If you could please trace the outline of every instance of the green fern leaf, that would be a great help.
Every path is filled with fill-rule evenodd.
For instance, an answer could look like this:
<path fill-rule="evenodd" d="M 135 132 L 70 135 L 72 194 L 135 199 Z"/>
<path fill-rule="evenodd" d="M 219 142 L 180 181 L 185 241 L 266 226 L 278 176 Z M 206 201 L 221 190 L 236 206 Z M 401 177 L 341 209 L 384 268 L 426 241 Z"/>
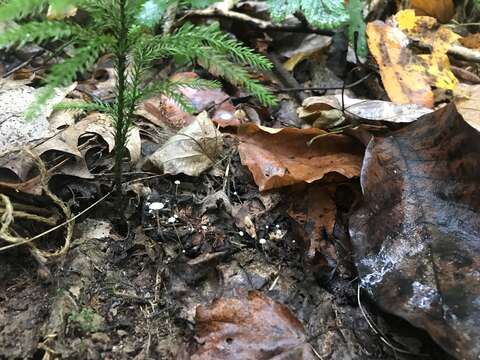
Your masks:
<path fill-rule="evenodd" d="M 9 0 L 0 5 L 0 21 L 6 21 L 11 20 L 20 19 L 28 15 L 35 14 L 45 8 L 48 4 L 48 0 Z"/>
<path fill-rule="evenodd" d="M 74 34 L 82 31 L 78 26 L 58 21 L 44 21 L 42 22 L 29 22 L 19 26 L 11 28 L 0 34 L 0 48 L 3 48 L 13 46 L 20 47 L 28 43 L 40 43 L 49 40 L 55 40 L 69 38 Z"/>
<path fill-rule="evenodd" d="M 41 90 L 35 101 L 26 112 L 26 119 L 31 120 L 36 117 L 41 110 L 43 105 L 54 95 L 55 88 L 68 85 L 72 83 L 75 80 L 77 72 L 82 72 L 89 68 L 96 60 L 103 49 L 102 37 L 99 38 L 92 41 L 81 48 L 76 49 L 76 50 L 72 57 L 59 64 L 53 65 L 50 72 L 46 78 L 46 85 Z"/>

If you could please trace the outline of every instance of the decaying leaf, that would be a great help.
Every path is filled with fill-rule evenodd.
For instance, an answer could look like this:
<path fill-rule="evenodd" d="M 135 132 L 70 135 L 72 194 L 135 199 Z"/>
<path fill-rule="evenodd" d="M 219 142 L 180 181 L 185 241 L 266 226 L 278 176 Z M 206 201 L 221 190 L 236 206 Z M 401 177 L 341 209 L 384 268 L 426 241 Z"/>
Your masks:
<path fill-rule="evenodd" d="M 440 89 L 445 89 L 454 90 L 459 82 L 450 69 L 450 65 L 447 53 L 448 49 L 461 37 L 446 26 L 438 26 L 437 22 L 434 18 L 426 16 L 416 16 L 413 10 L 405 10 L 395 14 L 395 19 L 400 29 L 405 32 L 410 39 L 417 41 L 431 48 L 431 54 L 416 55 L 416 63 L 413 62 L 407 66 L 420 73 L 425 72 L 429 78 L 430 84 Z"/>
<path fill-rule="evenodd" d="M 221 298 L 216 300 L 209 306 L 199 306 L 196 311 L 196 333 L 200 346 L 191 357 L 192 360 L 263 359 L 287 359 L 310 360 L 316 359 L 306 339 L 305 331 L 302 324 L 286 306 L 275 302 L 259 292 L 252 291 L 246 296 L 242 295 L 232 298 Z"/>
<path fill-rule="evenodd" d="M 432 108 L 434 103 L 434 95 L 430 87 L 442 89 L 454 90 L 458 83 L 457 79 L 451 71 L 447 53 L 452 43 L 458 40 L 459 36 L 446 27 L 442 26 L 438 27 L 435 19 L 427 16 L 416 16 L 414 10 L 403 10 L 396 14 L 388 24 L 380 21 L 375 21 L 368 24 L 367 29 L 369 49 L 379 65 L 383 83 L 391 101 L 398 103 L 413 103 L 427 107 Z M 414 54 L 408 47 L 409 39 L 413 39 L 431 48 L 431 54 L 419 55 Z"/>
<path fill-rule="evenodd" d="M 304 244 L 306 260 L 311 264 L 317 256 L 316 262 L 324 264 L 315 264 L 315 266 L 323 265 L 323 269 L 331 270 L 334 266 L 336 255 L 335 247 L 330 238 L 333 232 L 337 212 L 335 200 L 335 195 L 336 185 L 331 183 L 315 182 L 316 183 L 301 186 L 294 188 L 290 191 L 288 215 L 294 220 L 297 230 L 301 239 Z M 323 258 L 319 260 L 317 255 L 319 255 Z"/>
<path fill-rule="evenodd" d="M 167 126 L 179 129 L 188 125 L 195 120 L 195 116 L 185 111 L 173 100 L 165 96 L 155 96 L 142 102 L 136 112 L 136 114 L 141 116 L 161 127 Z M 224 122 L 234 120 L 230 114 L 225 114 L 226 111 L 232 112 L 231 109 L 232 105 L 228 100 L 229 96 L 220 89 L 195 89 L 187 87 L 181 87 L 179 90 L 184 97 L 189 100 L 197 112 L 201 112 L 218 106 L 224 109 L 218 114 L 214 114 L 213 119 L 217 119 Z M 188 79 L 191 80 L 198 78 L 198 74 L 191 72 L 174 74 L 170 80 L 175 81 Z"/>
<path fill-rule="evenodd" d="M 475 85 L 459 84 L 459 90 L 463 91 L 463 96 L 455 100 L 455 103 L 457 107 L 459 112 L 468 123 L 477 130 L 480 131 L 480 85 Z"/>
<path fill-rule="evenodd" d="M 304 182 L 309 183 L 322 179 L 328 173 L 338 173 L 348 178 L 354 177 L 359 175 L 363 151 L 362 146 L 353 139 L 343 135 L 328 134 L 322 130 L 313 128 L 307 129 L 284 128 L 276 129 L 246 123 L 238 128 L 238 136 L 240 143 L 238 148 L 242 163 L 248 167 L 261 191 L 282 187 Z M 306 145 L 316 135 L 324 135 L 310 145 Z"/>
<path fill-rule="evenodd" d="M 369 100 L 350 98 L 344 94 L 343 101 L 346 115 L 354 116 L 358 120 L 377 121 L 381 121 L 399 123 L 408 123 L 413 121 L 433 110 L 414 104 L 396 104 L 391 102 L 379 100 Z M 342 95 L 327 95 L 306 98 L 301 107 L 297 109 L 299 117 L 309 122 L 314 122 L 320 112 L 332 109 L 342 110 Z"/>
<path fill-rule="evenodd" d="M 37 152 L 42 153 L 48 150 L 58 150 L 76 155 L 80 155 L 78 145 L 80 137 L 90 134 L 97 134 L 107 143 L 109 152 L 113 151 L 115 145 L 114 134 L 113 121 L 111 117 L 107 115 L 99 113 L 91 113 L 82 120 L 67 128 L 51 139 L 36 148 Z M 139 160 L 141 144 L 140 143 L 139 129 L 135 126 L 131 128 L 129 138 L 126 146 L 131 158 L 131 162 L 135 162 Z"/>
<path fill-rule="evenodd" d="M 431 108 L 434 103 L 434 97 L 429 85 L 428 78 L 425 74 L 417 72 L 410 68 L 406 67 L 413 55 L 407 50 L 408 42 L 407 36 L 401 31 L 380 21 L 374 21 L 367 24 L 368 45 L 371 52 L 380 67 L 380 72 L 385 89 L 391 100 L 394 102 L 403 104 L 408 103 L 413 103 Z"/>
<path fill-rule="evenodd" d="M 216 157 L 220 154 L 223 144 L 222 135 L 217 129 L 206 113 L 205 111 L 197 116 L 196 120 L 189 125 L 180 130 L 177 134 L 173 136 L 159 149 L 148 158 L 148 164 L 153 166 L 158 169 L 163 169 L 164 173 L 175 174 L 183 173 L 192 176 L 197 176 L 214 164 Z"/>
<path fill-rule="evenodd" d="M 454 105 L 449 105 L 385 137 L 374 138 L 368 146 L 362 170 L 361 181 L 365 203 L 350 219 L 350 231 L 362 286 L 384 310 L 404 318 L 417 327 L 425 329 L 440 346 L 459 359 L 477 359 L 480 355 L 480 301 L 480 277 L 479 272 L 480 260 L 480 134 L 468 125 L 457 112 Z"/>
<path fill-rule="evenodd" d="M 289 41 L 286 46 L 287 47 L 281 49 L 281 55 L 289 59 L 282 65 L 288 71 L 293 71 L 296 65 L 305 59 L 316 56 L 319 53 L 324 52 L 331 42 L 331 38 L 329 37 L 316 34 L 309 34 L 300 40 L 300 44 L 296 41 Z"/>
<path fill-rule="evenodd" d="M 2 80 L 0 84 L 0 152 L 18 147 L 30 145 L 34 142 L 53 135 L 54 133 L 49 126 L 48 118 L 52 113 L 53 107 L 64 99 L 75 87 L 76 83 L 66 87 L 57 89 L 53 98 L 43 107 L 40 115 L 32 121 L 26 122 L 24 115 L 28 108 L 35 100 L 38 90 L 26 85 L 22 81 Z"/>
<path fill-rule="evenodd" d="M 478 33 L 470 34 L 458 40 L 464 46 L 471 49 L 479 49 L 480 47 L 480 33 L 476 32 Z"/>

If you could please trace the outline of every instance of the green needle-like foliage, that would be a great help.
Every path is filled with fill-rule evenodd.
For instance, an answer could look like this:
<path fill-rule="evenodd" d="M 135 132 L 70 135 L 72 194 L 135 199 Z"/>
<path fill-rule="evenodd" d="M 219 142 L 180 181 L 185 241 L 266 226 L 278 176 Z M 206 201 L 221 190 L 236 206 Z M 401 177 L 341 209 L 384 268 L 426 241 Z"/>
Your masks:
<path fill-rule="evenodd" d="M 168 35 L 156 35 L 153 30 L 156 24 L 145 20 L 145 13 L 154 4 L 160 13 L 172 5 L 179 6 L 208 4 L 210 0 L 179 1 L 171 0 L 33 0 L 0 0 L 0 21 L 18 20 L 20 24 L 0 34 L 0 48 L 18 47 L 28 43 L 43 43 L 57 39 L 71 45 L 74 50 L 71 57 L 51 67 L 36 102 L 27 112 L 27 118 L 34 118 L 53 94 L 56 87 L 67 85 L 74 81 L 78 73 L 88 70 L 102 54 L 113 53 L 117 78 L 115 101 L 111 104 L 101 103 L 59 105 L 64 108 L 102 111 L 112 116 L 115 130 L 114 166 L 116 187 L 120 191 L 122 179 L 122 166 L 126 153 L 126 146 L 134 112 L 141 100 L 153 95 L 163 94 L 173 99 L 186 110 L 194 110 L 189 102 L 178 90 L 184 86 L 200 89 L 218 87 L 220 82 L 197 79 L 172 81 L 168 80 L 149 83 L 147 77 L 154 61 L 167 58 L 182 58 L 201 65 L 212 74 L 244 88 L 255 96 L 265 105 L 273 105 L 276 101 L 275 97 L 257 81 L 249 77 L 248 68 L 268 70 L 272 67 L 268 60 L 221 31 L 217 26 L 195 26 L 187 24 Z M 48 7 L 58 13 L 74 6 L 89 14 L 89 24 L 81 26 L 68 19 L 38 21 L 38 15 L 44 14 Z M 37 21 L 28 21 L 27 16 L 36 15 Z M 156 19 L 162 19 L 161 13 Z"/>

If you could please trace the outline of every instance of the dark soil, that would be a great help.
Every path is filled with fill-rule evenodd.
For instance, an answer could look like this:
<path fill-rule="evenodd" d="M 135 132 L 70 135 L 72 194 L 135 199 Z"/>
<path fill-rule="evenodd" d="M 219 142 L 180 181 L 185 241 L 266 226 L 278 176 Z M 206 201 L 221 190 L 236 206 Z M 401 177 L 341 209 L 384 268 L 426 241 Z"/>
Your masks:
<path fill-rule="evenodd" d="M 207 175 L 197 179 L 159 177 L 132 188 L 124 202 L 125 210 L 120 214 L 115 210 L 118 203 L 105 201 L 77 225 L 72 247 L 65 258 L 50 266 L 51 276 L 47 279 L 37 277 L 36 264 L 25 249 L 0 254 L 0 357 L 8 359 L 26 358 L 41 359 L 174 359 L 180 349 L 195 348 L 195 331 L 194 316 L 197 305 L 210 303 L 214 298 L 231 295 L 235 289 L 258 290 L 289 307 L 304 324 L 310 343 L 322 359 L 449 359 L 446 355 L 422 332 L 395 318 L 381 313 L 369 304 L 365 294 L 361 304 L 388 341 L 388 346 L 367 322 L 358 305 L 356 275 L 345 247 L 337 247 L 339 261 L 333 271 L 327 273 L 304 262 L 302 254 L 303 245 L 289 222 L 281 193 L 260 194 L 250 177 L 238 163 L 238 159 L 232 162 L 231 173 L 224 182 L 223 174 Z M 237 209 L 244 207 L 252 214 L 258 238 L 270 239 L 262 246 L 244 231 L 243 237 L 239 234 Z M 148 203 L 161 202 L 166 206 L 158 211 L 149 212 Z M 275 241 L 268 238 L 270 232 L 281 230 L 282 236 Z M 393 347 L 422 355 L 409 355 L 396 351 Z M 338 234 L 346 234 L 340 227 Z"/>

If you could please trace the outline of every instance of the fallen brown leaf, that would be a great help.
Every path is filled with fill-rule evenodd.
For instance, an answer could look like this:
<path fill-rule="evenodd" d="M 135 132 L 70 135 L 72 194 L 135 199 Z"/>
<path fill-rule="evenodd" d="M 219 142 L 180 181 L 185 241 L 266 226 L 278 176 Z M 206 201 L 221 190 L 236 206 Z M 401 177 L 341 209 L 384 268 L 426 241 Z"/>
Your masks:
<path fill-rule="evenodd" d="M 197 176 L 214 164 L 216 157 L 220 154 L 223 144 L 222 134 L 218 131 L 216 127 L 205 112 L 197 116 L 196 120 L 182 129 L 168 140 L 163 146 L 151 155 L 147 160 L 147 167 L 152 166 L 158 169 L 162 169 L 165 173 L 174 174 L 184 173 L 191 176 Z"/>
<path fill-rule="evenodd" d="M 425 15 L 433 17 L 443 23 L 446 23 L 452 19 L 455 14 L 455 8 L 453 0 L 437 0 L 433 1 L 429 0 L 410 0 L 410 8 L 414 9 L 417 15 Z"/>
<path fill-rule="evenodd" d="M 288 200 L 290 204 L 288 211 L 288 215 L 294 220 L 296 227 L 296 231 L 299 235 L 304 245 L 306 259 L 309 265 L 320 266 L 325 270 L 331 270 L 334 266 L 336 259 L 336 254 L 335 247 L 331 239 L 336 219 L 336 214 L 337 210 L 335 200 L 336 185 L 319 182 L 301 186 L 289 190 L 290 195 Z M 323 259 L 318 259 L 319 255 Z"/>
<path fill-rule="evenodd" d="M 199 306 L 196 311 L 196 333 L 200 346 L 191 357 L 191 360 L 255 359 L 259 360 L 264 359 L 278 360 L 285 359 L 312 360 L 316 358 L 306 340 L 305 331 L 302 324 L 286 306 L 275 302 L 259 292 L 252 291 L 246 296 L 241 295 L 235 298 L 223 298 L 215 300 L 210 306 Z"/>
<path fill-rule="evenodd" d="M 249 124 L 239 126 L 237 135 L 240 141 L 238 148 L 242 163 L 248 167 L 261 191 L 282 187 L 304 182 L 309 183 L 319 180 L 329 173 L 337 173 L 349 178 L 359 176 L 363 152 L 362 146 L 353 139 L 343 135 L 330 134 L 319 129 L 306 129 L 284 128 L 276 129 Z M 308 146 L 308 142 L 318 135 L 324 135 Z"/>
<path fill-rule="evenodd" d="M 473 33 L 475 34 L 470 34 L 464 37 L 459 39 L 459 42 L 464 46 L 468 48 L 475 49 L 479 49 L 480 47 L 480 33 Z"/>
<path fill-rule="evenodd" d="M 381 308 L 407 320 L 415 326 L 425 329 L 440 346 L 457 358 L 472 360 L 480 357 L 480 301 L 480 284 L 478 271 L 480 263 L 480 134 L 469 126 L 458 113 L 454 105 L 449 105 L 433 113 L 426 115 L 412 124 L 385 137 L 374 138 L 368 146 L 362 170 L 361 182 L 364 195 L 364 205 L 350 218 L 350 232 L 355 252 L 356 262 L 362 285 Z"/>
<path fill-rule="evenodd" d="M 185 111 L 173 100 L 165 96 L 155 96 L 142 102 L 137 109 L 136 114 L 145 118 L 158 126 L 162 127 L 166 126 L 179 129 L 194 122 L 195 116 Z M 233 114 L 234 110 L 233 105 L 228 101 L 229 97 L 226 93 L 219 89 L 208 89 L 202 90 L 183 87 L 178 89 L 184 97 L 189 100 L 197 112 L 201 112 L 213 108 L 218 107 L 217 112 L 212 118 L 222 124 L 225 122 L 234 120 Z M 170 80 L 194 79 L 200 77 L 195 73 L 189 72 L 174 74 Z"/>
<path fill-rule="evenodd" d="M 459 89 L 464 95 L 454 100 L 459 112 L 468 123 L 477 130 L 480 131 L 480 85 L 476 85 L 460 84 Z"/>

